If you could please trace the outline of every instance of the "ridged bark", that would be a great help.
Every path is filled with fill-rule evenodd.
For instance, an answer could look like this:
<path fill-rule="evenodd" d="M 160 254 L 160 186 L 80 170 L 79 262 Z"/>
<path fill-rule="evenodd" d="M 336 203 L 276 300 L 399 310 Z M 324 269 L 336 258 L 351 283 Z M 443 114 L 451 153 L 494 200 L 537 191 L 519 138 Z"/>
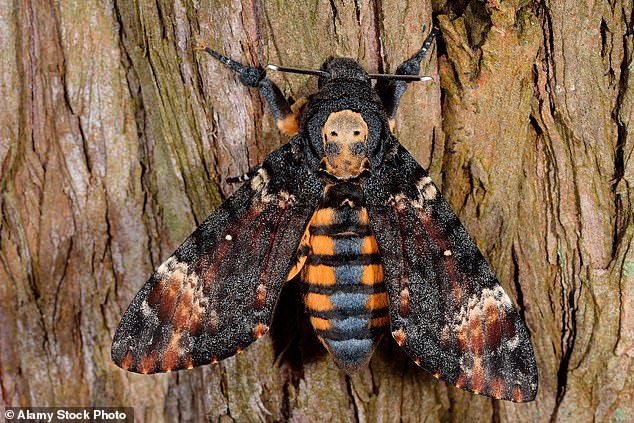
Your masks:
<path fill-rule="evenodd" d="M 634 247 L 633 243 L 634 153 L 633 5 L 631 1 L 420 1 L 249 1 L 56 1 L 0 0 L 1 73 L 0 154 L 0 406 L 97 405 L 135 406 L 137 421 L 359 421 L 363 422 L 434 421 L 626 421 L 634 419 Z M 223 65 L 194 50 L 197 39 L 245 64 L 317 67 L 333 56 L 354 57 L 370 71 L 392 72 L 422 44 L 421 25 L 432 23 L 441 28 L 441 39 L 422 69 L 436 82 L 411 84 L 399 110 L 396 134 L 429 171 L 483 252 L 506 290 L 518 305 L 531 332 L 540 371 L 540 388 L 536 402 L 518 405 L 475 396 L 439 382 L 411 363 L 390 339 L 382 342 L 368 369 L 348 379 L 313 342 L 294 338 L 280 317 L 277 339 L 267 336 L 240 355 L 221 364 L 167 375 L 143 376 L 125 373 L 110 362 L 110 341 L 123 310 L 152 271 L 234 188 L 223 180 L 259 163 L 269 152 L 284 142 L 257 91 L 244 87 Z M 317 89 L 314 77 L 269 73 L 285 93 L 297 99 Z M 293 305 L 292 291 L 282 304 Z"/>

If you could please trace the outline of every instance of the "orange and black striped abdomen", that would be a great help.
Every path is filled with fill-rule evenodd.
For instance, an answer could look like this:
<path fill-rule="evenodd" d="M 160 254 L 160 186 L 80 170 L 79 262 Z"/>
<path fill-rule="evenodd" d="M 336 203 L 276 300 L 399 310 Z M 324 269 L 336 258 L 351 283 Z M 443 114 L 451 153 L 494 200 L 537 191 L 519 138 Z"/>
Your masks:
<path fill-rule="evenodd" d="M 368 362 L 376 345 L 389 321 L 387 297 L 380 254 L 369 223 L 368 215 L 359 186 L 351 182 L 327 186 L 324 199 L 310 221 L 304 247 L 307 256 L 301 275 L 306 291 L 304 299 L 311 322 L 319 338 L 333 355 L 340 368 L 351 372 Z"/>

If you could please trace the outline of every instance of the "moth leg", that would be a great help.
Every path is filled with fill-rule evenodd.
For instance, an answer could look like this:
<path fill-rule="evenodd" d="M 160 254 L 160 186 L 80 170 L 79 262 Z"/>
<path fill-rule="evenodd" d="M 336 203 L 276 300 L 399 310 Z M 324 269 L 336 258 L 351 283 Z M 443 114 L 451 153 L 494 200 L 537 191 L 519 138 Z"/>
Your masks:
<path fill-rule="evenodd" d="M 238 62 L 224 56 L 208 47 L 199 46 L 197 50 L 202 50 L 206 52 L 223 63 L 233 71 L 237 73 L 241 82 L 245 85 L 251 87 L 258 88 L 260 94 L 267 102 L 278 127 L 282 132 L 288 135 L 296 135 L 299 125 L 299 120 L 297 115 L 293 113 L 287 100 L 274 82 L 267 78 L 264 70 L 246 66 Z"/>
<path fill-rule="evenodd" d="M 395 119 L 396 114 L 402 95 L 406 92 L 408 82 L 400 80 L 379 80 L 375 86 L 381 98 L 388 116 L 391 131 L 394 129 Z M 423 58 L 431 46 L 439 31 L 438 27 L 434 27 L 424 42 L 420 50 L 409 59 L 398 66 L 396 74 L 403 75 L 418 75 L 420 71 L 420 65 Z M 425 31 L 425 26 L 422 30 Z"/>
<path fill-rule="evenodd" d="M 237 183 L 249 181 L 251 179 L 256 175 L 261 166 L 261 165 L 256 166 L 256 167 L 249 169 L 249 171 L 243 174 L 237 176 L 231 177 L 226 178 L 226 182 L 229 183 Z"/>

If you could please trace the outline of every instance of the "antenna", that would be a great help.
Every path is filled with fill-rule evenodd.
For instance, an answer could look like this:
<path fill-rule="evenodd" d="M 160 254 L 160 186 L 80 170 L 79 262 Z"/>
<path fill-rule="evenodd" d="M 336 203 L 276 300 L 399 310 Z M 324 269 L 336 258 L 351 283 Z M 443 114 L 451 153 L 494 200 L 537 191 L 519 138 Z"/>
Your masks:
<path fill-rule="evenodd" d="M 420 81 L 433 81 L 433 78 L 429 76 L 413 75 L 388 74 L 387 74 L 369 74 L 369 77 L 373 79 L 383 79 L 398 80 L 402 80 L 407 82 Z"/>
<path fill-rule="evenodd" d="M 331 75 L 327 72 L 319 70 L 309 69 L 291 67 L 287 67 L 270 64 L 266 67 L 271 70 L 301 74 L 305 74 L 319 76 L 328 78 Z M 401 80 L 409 82 L 418 81 L 431 81 L 434 79 L 428 76 L 412 75 L 386 74 L 369 74 L 369 77 L 373 79 L 380 79 Z"/>
<path fill-rule="evenodd" d="M 303 74 L 307 74 L 325 77 L 330 77 L 330 74 L 327 72 L 319 70 L 307 69 L 290 67 L 286 67 L 270 64 L 266 68 L 277 71 L 294 73 Z"/>

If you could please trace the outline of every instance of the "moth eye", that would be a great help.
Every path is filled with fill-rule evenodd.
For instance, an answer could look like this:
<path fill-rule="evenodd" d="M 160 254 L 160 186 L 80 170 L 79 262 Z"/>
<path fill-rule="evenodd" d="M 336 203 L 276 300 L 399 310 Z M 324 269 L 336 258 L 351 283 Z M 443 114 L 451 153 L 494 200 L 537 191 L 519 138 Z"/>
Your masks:
<path fill-rule="evenodd" d="M 339 154 L 340 150 L 340 146 L 336 143 L 328 142 L 325 147 L 325 151 L 326 155 L 331 156 L 333 156 Z"/>
<path fill-rule="evenodd" d="M 361 142 L 355 142 L 351 147 L 351 151 L 353 155 L 358 156 L 365 154 L 366 150 L 365 145 Z"/>
<path fill-rule="evenodd" d="M 359 130 L 355 130 L 353 133 L 355 137 L 356 136 L 360 135 L 360 131 Z"/>
<path fill-rule="evenodd" d="M 331 136 L 336 137 L 338 135 L 336 131 L 331 131 L 330 134 Z"/>

